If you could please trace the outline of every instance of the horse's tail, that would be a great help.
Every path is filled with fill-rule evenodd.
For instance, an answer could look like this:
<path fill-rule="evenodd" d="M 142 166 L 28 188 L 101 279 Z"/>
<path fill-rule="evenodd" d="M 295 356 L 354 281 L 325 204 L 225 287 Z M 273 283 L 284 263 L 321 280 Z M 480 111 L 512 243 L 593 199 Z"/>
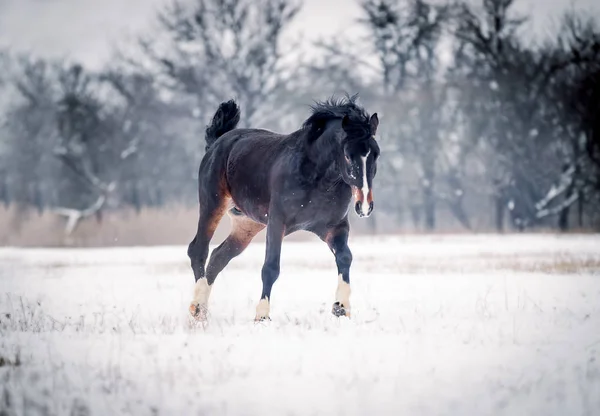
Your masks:
<path fill-rule="evenodd" d="M 236 127 L 240 119 L 240 109 L 233 99 L 226 102 L 221 103 L 218 108 L 211 121 L 210 125 L 207 126 L 205 140 L 206 138 L 206 151 L 210 148 L 219 137 Z"/>

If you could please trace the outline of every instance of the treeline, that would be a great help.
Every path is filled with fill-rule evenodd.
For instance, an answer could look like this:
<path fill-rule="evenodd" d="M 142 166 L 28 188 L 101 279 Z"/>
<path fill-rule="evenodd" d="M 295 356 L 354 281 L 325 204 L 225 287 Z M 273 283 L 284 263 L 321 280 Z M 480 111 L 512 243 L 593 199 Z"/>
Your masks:
<path fill-rule="evenodd" d="M 362 18 L 356 23 L 369 35 L 356 42 L 340 38 L 318 42 L 319 59 L 303 59 L 286 33 L 302 4 L 283 0 L 179 0 L 157 13 L 158 30 L 121 50 L 102 71 L 89 71 L 80 65 L 7 52 L 0 56 L 0 122 L 0 203 L 25 209 L 50 210 L 66 217 L 68 233 L 83 218 L 126 207 L 164 207 L 170 204 L 196 205 L 196 175 L 203 148 L 203 129 L 219 102 L 234 96 L 241 104 L 244 125 L 286 131 L 295 130 L 308 115 L 307 104 L 337 92 L 359 92 L 364 105 L 382 116 L 379 139 L 383 152 L 376 182 L 378 211 L 388 214 L 376 224 L 382 230 L 390 230 L 389 220 L 400 226 L 429 230 L 459 226 L 469 229 L 526 229 L 530 227 L 600 229 L 600 27 L 585 11 L 566 13 L 550 38 L 532 41 L 529 19 L 514 12 L 514 0 L 442 3 L 422 0 L 361 0 Z"/>

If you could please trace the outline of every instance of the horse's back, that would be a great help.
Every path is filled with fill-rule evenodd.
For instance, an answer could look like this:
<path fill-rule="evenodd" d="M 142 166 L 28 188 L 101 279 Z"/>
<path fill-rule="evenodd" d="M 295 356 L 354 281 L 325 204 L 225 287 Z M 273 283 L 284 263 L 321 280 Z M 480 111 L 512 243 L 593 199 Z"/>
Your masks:
<path fill-rule="evenodd" d="M 226 183 L 236 206 L 252 218 L 264 222 L 271 197 L 271 189 L 272 179 L 278 177 L 275 170 L 287 159 L 291 149 L 297 145 L 293 135 L 283 135 L 268 130 L 256 129 L 235 129 L 223 135 L 215 145 L 220 147 L 214 150 L 221 153 L 224 157 L 224 170 Z"/>
<path fill-rule="evenodd" d="M 252 171 L 256 164 L 264 167 L 282 154 L 285 150 L 290 148 L 294 143 L 292 135 L 285 135 L 262 129 L 237 129 L 228 133 L 223 137 L 224 145 L 227 149 L 228 155 L 228 167 L 235 167 L 240 164 L 244 165 Z"/>
<path fill-rule="evenodd" d="M 207 161 L 216 162 L 209 165 L 207 169 L 214 170 L 217 165 L 221 165 L 222 168 L 227 170 L 230 165 L 239 163 L 241 159 L 245 159 L 249 158 L 251 163 L 252 159 L 260 158 L 264 159 L 267 156 L 272 156 L 276 150 L 285 139 L 288 136 L 261 129 L 234 129 L 222 135 L 208 150 L 204 158 Z"/>
<path fill-rule="evenodd" d="M 264 146 L 273 146 L 289 137 L 290 136 L 263 129 L 255 129 L 246 128 L 242 129 L 236 129 L 229 132 L 223 136 L 224 141 L 227 141 L 235 145 L 243 145 L 248 143 L 252 143 Z"/>

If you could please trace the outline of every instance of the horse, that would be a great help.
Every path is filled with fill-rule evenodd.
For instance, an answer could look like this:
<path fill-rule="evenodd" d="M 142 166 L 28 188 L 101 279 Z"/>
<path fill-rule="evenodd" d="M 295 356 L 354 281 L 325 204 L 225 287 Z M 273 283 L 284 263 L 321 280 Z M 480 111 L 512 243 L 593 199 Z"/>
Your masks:
<path fill-rule="evenodd" d="M 372 187 L 380 151 L 375 137 L 379 123 L 377 112 L 370 116 L 356 101 L 358 95 L 346 96 L 340 99 L 331 98 L 311 105 L 312 113 L 298 130 L 286 135 L 262 129 L 236 128 L 240 118 L 240 109 L 234 100 L 221 103 L 206 130 L 206 152 L 200 164 L 198 177 L 199 217 L 197 231 L 187 250 L 195 280 L 193 298 L 189 309 L 192 319 L 206 321 L 209 295 L 216 278 L 232 259 L 244 251 L 256 234 L 266 227 L 266 252 L 262 270 L 262 293 L 256 309 L 255 321 L 270 320 L 271 289 L 280 274 L 280 256 L 283 237 L 299 230 L 311 231 L 327 244 L 335 257 L 338 273 L 338 284 L 331 313 L 338 317 L 350 317 L 350 269 L 353 256 L 348 246 L 349 226 L 348 217 L 352 196 L 355 200 L 354 209 L 358 217 L 367 218 L 374 208 Z M 225 212 L 231 217 L 232 227 L 229 236 L 213 251 L 205 269 L 211 239 Z"/>

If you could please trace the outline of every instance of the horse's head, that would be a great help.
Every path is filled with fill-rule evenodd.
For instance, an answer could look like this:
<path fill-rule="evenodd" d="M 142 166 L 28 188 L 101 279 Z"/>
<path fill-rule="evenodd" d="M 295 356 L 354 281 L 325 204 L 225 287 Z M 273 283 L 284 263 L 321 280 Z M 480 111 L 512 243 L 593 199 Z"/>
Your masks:
<path fill-rule="evenodd" d="M 317 169 L 329 169 L 334 166 L 336 177 L 339 173 L 343 181 L 351 187 L 355 200 L 355 212 L 361 217 L 368 217 L 373 209 L 373 200 L 372 183 L 377 171 L 376 164 L 380 152 L 375 137 L 379 123 L 377 114 L 370 115 L 356 103 L 357 95 L 347 96 L 341 99 L 331 98 L 323 102 L 318 102 L 312 107 L 313 113 L 305 122 L 303 126 L 306 132 L 306 148 L 309 159 L 316 165 Z"/>
<path fill-rule="evenodd" d="M 379 147 L 375 139 L 377 129 L 379 122 L 376 112 L 365 122 L 350 119 L 346 116 L 342 121 L 342 127 L 345 133 L 345 137 L 342 141 L 342 159 L 339 163 L 343 180 L 352 187 L 355 203 L 355 212 L 360 217 L 367 217 L 371 214 L 374 204 L 372 186 L 377 169 L 376 163 L 380 152 Z"/>

